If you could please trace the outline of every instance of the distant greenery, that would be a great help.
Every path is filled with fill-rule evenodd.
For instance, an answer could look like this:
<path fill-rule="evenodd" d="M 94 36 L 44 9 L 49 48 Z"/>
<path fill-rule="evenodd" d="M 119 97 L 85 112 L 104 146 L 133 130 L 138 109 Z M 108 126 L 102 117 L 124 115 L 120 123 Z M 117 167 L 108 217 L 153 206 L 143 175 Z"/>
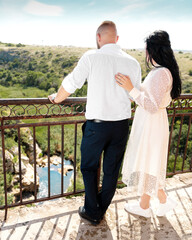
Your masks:
<path fill-rule="evenodd" d="M 63 78 L 69 74 L 75 66 L 79 59 L 82 54 L 82 49 L 77 49 L 77 51 L 70 48 L 64 48 L 34 47 L 28 47 L 21 44 L 13 45 L 15 44 L 4 44 L 4 48 L 0 46 L 0 86 L 6 87 L 0 93 L 0 97 L 5 97 L 5 95 L 8 97 L 18 97 L 17 91 L 15 91 L 15 96 L 14 95 L 12 90 L 14 87 L 21 90 L 19 95 L 22 97 L 31 97 L 44 96 L 44 97 L 51 93 L 56 92 L 61 84 Z M 86 84 L 83 88 L 77 91 L 77 97 L 83 94 L 86 95 Z M 27 92 L 26 89 L 30 88 L 33 87 L 34 92 L 33 96 L 31 95 L 31 91 Z"/>
<path fill-rule="evenodd" d="M 4 43 L 0 41 L 0 46 L 11 47 L 25 47 L 25 45 L 20 43 L 18 44 L 8 43 Z"/>
<path fill-rule="evenodd" d="M 190 119 L 186 117 L 184 120 L 184 122 L 182 128 L 180 141 L 178 146 L 179 133 L 181 122 L 181 121 L 178 117 L 178 121 L 176 118 L 176 121 L 172 135 L 172 140 L 170 149 L 170 153 L 169 158 L 167 171 L 170 172 L 172 172 L 174 168 L 176 152 L 177 150 L 177 146 L 179 147 L 178 149 L 176 167 L 176 171 L 182 169 L 183 159 L 185 155 L 184 169 L 188 169 L 190 168 L 192 153 L 192 129 L 190 129 L 188 141 L 187 146 L 188 146 L 186 150 L 186 156 L 185 153 L 185 148 L 187 137 L 188 131 L 189 125 L 188 127 L 189 120 Z"/>
<path fill-rule="evenodd" d="M 22 44 L 0 43 L 0 97 L 4 98 L 31 97 L 46 97 L 50 94 L 57 91 L 62 81 L 73 69 L 84 52 L 88 50 L 87 48 L 54 47 L 26 46 Z M 185 53 L 180 51 L 175 53 L 180 69 L 182 80 L 183 78 L 183 93 L 192 93 L 192 87 L 190 87 L 192 80 L 192 53 Z M 136 58 L 141 65 L 142 71 L 142 79 L 144 80 L 149 71 L 145 65 L 145 52 L 142 50 L 130 49 L 132 50 L 124 50 L 129 54 Z M 86 96 L 87 92 L 87 82 L 81 89 L 77 89 L 75 93 L 71 96 Z M 19 88 L 19 91 L 15 90 Z"/>
<path fill-rule="evenodd" d="M 2 158 L 0 158 L 0 206 L 4 205 L 5 204 L 4 193 L 4 181 L 3 166 Z M 12 181 L 13 177 L 13 175 L 11 173 L 7 172 L 6 177 L 7 187 L 9 187 Z M 8 194 L 8 204 L 11 204 L 13 201 L 13 196 L 10 194 Z"/>

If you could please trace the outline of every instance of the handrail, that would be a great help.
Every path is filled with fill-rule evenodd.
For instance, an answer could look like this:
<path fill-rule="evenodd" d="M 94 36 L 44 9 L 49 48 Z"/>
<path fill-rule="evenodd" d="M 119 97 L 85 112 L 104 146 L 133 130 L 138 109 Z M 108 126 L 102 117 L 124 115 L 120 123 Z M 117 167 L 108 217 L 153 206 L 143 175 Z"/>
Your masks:
<path fill-rule="evenodd" d="M 47 98 L 19 98 L 9 99 L 11 98 L 5 99 L 1 98 L 0 101 L 0 105 L 19 105 L 24 104 L 22 105 L 29 104 L 51 104 L 50 100 Z M 82 103 L 86 103 L 87 99 L 86 97 L 70 97 L 58 104 L 66 104 L 77 103 L 81 102 Z"/>

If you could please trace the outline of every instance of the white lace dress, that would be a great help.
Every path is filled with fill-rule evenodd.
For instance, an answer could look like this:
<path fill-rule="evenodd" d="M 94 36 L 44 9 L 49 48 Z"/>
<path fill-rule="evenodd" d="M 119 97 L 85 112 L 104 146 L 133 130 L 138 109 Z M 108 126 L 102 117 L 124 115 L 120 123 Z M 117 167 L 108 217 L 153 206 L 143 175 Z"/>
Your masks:
<path fill-rule="evenodd" d="M 166 108 L 169 104 L 171 100 L 170 92 L 172 88 L 172 77 L 170 71 L 166 68 L 161 67 L 152 69 L 142 84 L 140 90 L 133 88 L 130 93 L 130 95 L 138 105 L 135 114 L 129 139 L 123 162 L 122 175 L 122 180 L 127 186 L 129 191 L 136 191 L 139 196 L 145 193 L 151 196 L 157 196 L 158 189 L 164 189 L 165 184 L 167 161 L 167 157 L 169 134 L 169 126 Z"/>

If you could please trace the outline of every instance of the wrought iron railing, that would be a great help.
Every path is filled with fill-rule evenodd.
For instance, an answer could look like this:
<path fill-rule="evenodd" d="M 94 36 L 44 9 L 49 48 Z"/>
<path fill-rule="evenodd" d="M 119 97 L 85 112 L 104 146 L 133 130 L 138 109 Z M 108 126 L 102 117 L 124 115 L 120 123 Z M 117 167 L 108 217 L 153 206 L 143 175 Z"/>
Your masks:
<path fill-rule="evenodd" d="M 1 150 L 2 154 L 1 165 L 0 167 L 2 176 L 1 181 L 1 190 L 3 186 L 4 191 L 3 195 L 0 193 L 3 200 L 0 209 L 5 209 L 5 220 L 7 215 L 7 210 L 12 207 L 40 202 L 65 196 L 73 195 L 84 192 L 84 189 L 77 186 L 77 174 L 79 170 L 77 163 L 77 150 L 79 150 L 79 144 L 77 144 L 79 139 L 78 135 L 81 130 L 81 126 L 85 121 L 84 115 L 85 113 L 86 98 L 69 98 L 62 103 L 57 105 L 52 105 L 47 98 L 42 98 L 38 99 L 0 99 L 0 116 L 1 124 L 0 128 L 1 134 Z M 184 95 L 173 101 L 167 109 L 170 123 L 170 135 L 168 155 L 168 167 L 167 176 L 171 176 L 175 174 L 192 171 L 192 156 L 191 152 L 192 144 L 192 133 L 191 129 L 192 113 L 192 94 Z M 22 151 L 21 147 L 22 143 L 21 132 L 22 128 L 30 128 L 33 139 L 33 159 L 32 163 L 34 170 L 34 189 L 33 194 L 34 198 L 31 200 L 24 200 L 23 197 L 22 174 L 22 164 L 21 155 Z M 7 147 L 5 143 L 8 135 L 10 137 L 13 132 L 14 129 L 14 136 L 17 143 L 18 153 L 19 177 L 19 197 L 18 201 L 10 203 L 8 201 L 8 196 L 11 190 L 7 183 L 7 167 L 6 156 L 5 156 Z M 46 148 L 48 172 L 48 193 L 46 197 L 37 198 L 37 194 L 38 190 L 37 185 L 37 156 L 36 152 L 37 132 L 37 127 L 44 127 L 45 134 L 47 139 L 47 148 Z M 60 140 L 61 170 L 61 189 L 60 194 L 52 195 L 50 191 L 50 168 L 51 164 L 50 160 L 51 156 L 50 148 L 51 144 L 51 129 L 60 126 L 61 136 Z M 68 192 L 64 192 L 64 184 L 63 175 L 65 147 L 66 141 L 64 141 L 67 126 L 73 126 L 72 135 L 73 133 L 73 164 L 74 170 L 72 191 Z M 134 116 L 135 105 L 133 105 L 132 112 Z M 98 174 L 98 180 L 100 177 L 100 168 Z"/>

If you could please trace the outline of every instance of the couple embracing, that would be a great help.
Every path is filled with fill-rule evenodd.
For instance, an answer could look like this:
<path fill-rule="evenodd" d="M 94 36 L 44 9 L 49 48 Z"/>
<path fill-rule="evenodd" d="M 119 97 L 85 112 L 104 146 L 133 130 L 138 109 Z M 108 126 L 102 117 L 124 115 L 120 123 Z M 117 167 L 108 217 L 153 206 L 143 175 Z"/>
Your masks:
<path fill-rule="evenodd" d="M 150 199 L 156 196 L 159 200 L 159 207 L 155 214 L 162 217 L 176 206 L 176 202 L 168 197 L 165 192 L 165 184 L 167 161 L 169 130 L 169 126 L 166 108 L 172 99 L 177 98 L 181 92 L 181 80 L 179 74 L 179 69 L 172 50 L 168 33 L 164 31 L 157 31 L 150 35 L 146 40 L 146 61 L 147 65 L 151 70 L 142 84 L 141 82 L 141 69 L 138 61 L 126 53 L 116 44 L 118 40 L 116 25 L 110 21 L 105 21 L 98 28 L 96 34 L 97 45 L 98 49 L 86 52 L 80 59 L 76 67 L 63 81 L 58 93 L 50 95 L 49 98 L 52 103 L 60 103 L 78 88 L 81 88 L 86 80 L 88 81 L 86 115 L 86 121 L 82 127 L 83 133 L 81 148 L 81 170 L 83 177 L 85 188 L 85 197 L 84 206 L 79 207 L 79 215 L 94 225 L 98 225 L 103 218 L 107 209 L 110 204 L 115 193 L 120 168 L 123 161 L 122 174 L 122 180 L 127 186 L 129 190 L 136 191 L 140 197 L 140 201 L 133 204 L 125 203 L 125 209 L 127 212 L 148 218 L 151 217 Z M 98 192 L 97 173 L 100 157 L 103 152 L 103 173 L 102 188 Z M 131 101 L 135 101 L 138 106 L 136 110 L 129 138 L 129 119 L 131 116 Z"/>

